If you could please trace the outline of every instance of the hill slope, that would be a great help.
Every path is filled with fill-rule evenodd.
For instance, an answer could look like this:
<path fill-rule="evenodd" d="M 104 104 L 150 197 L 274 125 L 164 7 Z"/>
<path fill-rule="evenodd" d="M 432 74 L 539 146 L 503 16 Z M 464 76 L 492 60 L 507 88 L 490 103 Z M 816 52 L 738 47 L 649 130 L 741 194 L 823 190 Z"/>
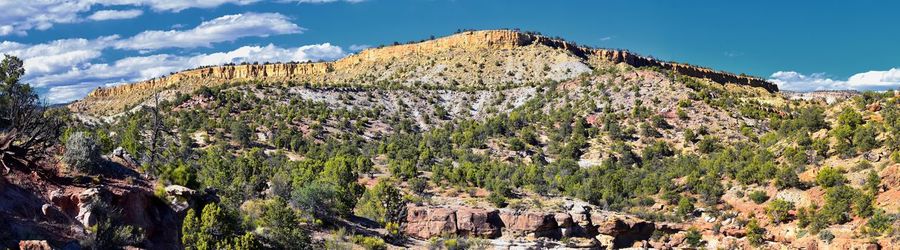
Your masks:
<path fill-rule="evenodd" d="M 865 248 L 896 245 L 900 186 L 900 97 L 893 92 L 788 94 L 759 79 L 640 57 L 625 51 L 593 49 L 532 34 L 507 31 L 474 31 L 429 41 L 367 50 L 335 62 L 220 66 L 189 70 L 168 77 L 96 91 L 71 107 L 87 122 L 70 122 L 68 134 L 80 131 L 95 137 L 107 163 L 119 161 L 129 175 L 111 173 L 115 168 L 86 176 L 59 170 L 49 179 L 15 170 L 0 182 L 0 195 L 14 198 L 30 191 L 33 199 L 11 204 L 3 215 L 37 226 L 0 236 L 4 245 L 32 234 L 59 244 L 91 234 L 89 227 L 99 225 L 139 228 L 130 244 L 151 249 L 154 245 L 193 246 L 213 237 L 227 246 L 256 243 L 275 248 L 301 245 L 326 249 L 344 249 L 352 246 L 400 248 L 502 247 L 515 248 L 595 248 L 652 247 L 660 249 L 698 247 L 731 249 L 766 248 Z M 113 204 L 128 190 L 140 194 L 153 210 L 165 212 L 167 220 L 126 220 L 97 224 L 67 220 L 52 221 L 33 212 L 35 207 L 69 206 L 47 192 L 58 187 L 66 194 L 80 193 L 90 186 L 110 193 Z M 79 234 L 54 234 L 52 228 L 74 228 Z M 202 227 L 226 227 L 228 232 L 212 235 Z M 65 164 L 51 161 L 44 168 L 66 170 Z M 75 218 L 83 209 L 58 209 Z M 124 214 L 147 210 L 123 206 Z M 158 105 L 150 97 L 157 92 L 162 97 Z M 90 116 L 119 113 L 101 120 Z M 58 180 L 82 180 L 78 186 Z M 183 225 L 166 235 L 171 224 Z"/>

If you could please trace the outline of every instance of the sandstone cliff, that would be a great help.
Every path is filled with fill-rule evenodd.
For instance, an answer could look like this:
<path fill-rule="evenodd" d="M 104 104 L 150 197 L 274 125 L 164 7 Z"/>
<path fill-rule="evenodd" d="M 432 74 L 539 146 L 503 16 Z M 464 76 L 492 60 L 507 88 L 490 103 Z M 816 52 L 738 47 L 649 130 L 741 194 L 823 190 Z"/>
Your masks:
<path fill-rule="evenodd" d="M 203 86 L 214 86 L 229 82 L 251 81 L 268 84 L 288 83 L 297 84 L 360 85 L 395 84 L 417 87 L 422 86 L 487 89 L 548 81 L 569 79 L 590 71 L 603 63 L 624 63 L 635 67 L 652 66 L 672 70 L 684 75 L 706 79 L 723 84 L 728 83 L 764 88 L 770 92 L 778 91 L 777 86 L 758 78 L 736 75 L 690 65 L 661 61 L 620 50 L 595 49 L 578 46 L 569 42 L 533 34 L 507 30 L 490 30 L 465 32 L 443 38 L 416 43 L 369 49 L 333 62 L 224 65 L 183 71 L 172 75 L 136 83 L 94 90 L 83 100 L 70 105 L 73 110 L 91 113 L 115 113 L 141 102 L 152 94 L 165 89 L 171 89 L 187 92 Z"/>

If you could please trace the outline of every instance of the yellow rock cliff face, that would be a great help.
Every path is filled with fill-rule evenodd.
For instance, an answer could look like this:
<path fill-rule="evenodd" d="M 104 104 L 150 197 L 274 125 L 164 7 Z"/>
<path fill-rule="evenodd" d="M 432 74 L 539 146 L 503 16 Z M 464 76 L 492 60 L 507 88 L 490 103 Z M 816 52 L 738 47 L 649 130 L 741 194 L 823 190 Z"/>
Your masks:
<path fill-rule="evenodd" d="M 735 75 L 689 65 L 665 62 L 636 55 L 627 51 L 585 48 L 563 41 L 538 35 L 509 30 L 490 30 L 465 32 L 442 38 L 416 43 L 368 49 L 333 62 L 225 65 L 188 70 L 162 77 L 136 83 L 94 90 L 85 99 L 72 104 L 69 108 L 81 112 L 110 114 L 121 111 L 140 102 L 158 91 L 172 88 L 186 93 L 202 86 L 214 86 L 229 82 L 252 81 L 263 83 L 276 83 L 283 82 L 329 84 L 373 84 L 377 82 L 394 82 L 414 86 L 418 84 L 448 87 L 471 87 L 480 88 L 571 78 L 590 69 L 590 59 L 616 63 L 625 63 L 636 67 L 655 66 L 676 71 L 685 75 L 712 80 L 721 83 L 731 83 L 764 88 L 771 92 L 777 91 L 777 86 L 757 78 Z"/>

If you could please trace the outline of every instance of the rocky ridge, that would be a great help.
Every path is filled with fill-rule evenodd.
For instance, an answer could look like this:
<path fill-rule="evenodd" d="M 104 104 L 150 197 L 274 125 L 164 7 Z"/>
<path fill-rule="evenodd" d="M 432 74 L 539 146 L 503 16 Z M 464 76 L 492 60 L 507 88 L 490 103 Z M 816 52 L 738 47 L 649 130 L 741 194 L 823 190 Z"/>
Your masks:
<path fill-rule="evenodd" d="M 596 49 L 580 46 L 573 43 L 529 33 L 507 30 L 486 30 L 465 32 L 438 39 L 416 43 L 368 49 L 333 62 L 224 65 L 183 71 L 167 76 L 136 83 L 94 90 L 85 99 L 69 106 L 74 110 L 92 113 L 115 113 L 140 102 L 158 91 L 170 89 L 186 92 L 204 86 L 214 86 L 230 82 L 250 81 L 268 83 L 351 84 L 399 83 L 409 86 L 430 86 L 475 88 L 484 89 L 538 82 L 569 79 L 603 65 L 622 63 L 637 67 L 647 66 L 667 69 L 689 76 L 708 79 L 722 84 L 729 83 L 763 88 L 770 92 L 778 91 L 777 86 L 759 78 L 722 72 L 696 66 L 662 61 L 622 50 Z"/>

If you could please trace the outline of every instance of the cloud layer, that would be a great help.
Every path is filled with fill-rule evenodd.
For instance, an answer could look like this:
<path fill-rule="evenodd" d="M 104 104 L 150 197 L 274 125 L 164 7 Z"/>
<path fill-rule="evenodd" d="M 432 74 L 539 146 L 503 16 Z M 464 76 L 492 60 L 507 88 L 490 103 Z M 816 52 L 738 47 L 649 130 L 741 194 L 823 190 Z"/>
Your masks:
<path fill-rule="evenodd" d="M 0 53 L 18 56 L 25 61 L 26 74 L 23 80 L 40 89 L 46 89 L 45 100 L 50 103 L 68 102 L 82 97 L 97 86 L 106 86 L 138 81 L 160 76 L 190 68 L 209 65 L 246 62 L 278 62 L 335 60 L 348 54 L 342 48 L 328 43 L 286 48 L 270 44 L 266 46 L 244 46 L 233 50 L 189 55 L 163 54 L 147 54 L 157 49 L 211 47 L 216 43 L 234 41 L 243 37 L 267 37 L 273 35 L 301 33 L 303 28 L 289 21 L 287 17 L 276 13 L 245 13 L 223 16 L 200 24 L 190 30 L 146 31 L 125 39 L 115 35 L 89 39 L 82 38 L 57 40 L 38 44 L 26 44 L 8 41 L 0 42 Z M 112 49 L 141 52 L 139 56 L 129 56 L 107 63 L 103 51 Z"/>
<path fill-rule="evenodd" d="M 35 75 L 26 72 L 26 81 L 41 83 L 43 87 L 48 87 L 48 91 L 45 96 L 47 103 L 61 103 L 73 101 L 84 96 L 93 89 L 102 86 L 111 86 L 143 80 L 166 75 L 170 73 L 200 66 L 247 62 L 298 62 L 307 61 L 334 60 L 345 56 L 346 52 L 342 48 L 327 43 L 290 48 L 283 48 L 270 44 L 266 46 L 244 46 L 231 51 L 202 54 L 191 56 L 182 56 L 167 54 L 161 54 L 123 58 L 112 63 L 84 63 L 65 71 L 53 74 Z"/>
<path fill-rule="evenodd" d="M 900 69 L 896 68 L 883 71 L 871 71 L 854 74 L 846 80 L 836 80 L 824 73 L 820 73 L 804 74 L 793 71 L 779 71 L 772 74 L 769 78 L 770 81 L 778 85 L 780 89 L 786 90 L 799 91 L 832 90 L 881 90 L 896 89 L 900 88 Z"/>
<path fill-rule="evenodd" d="M 273 35 L 301 33 L 303 29 L 289 20 L 286 16 L 276 13 L 245 13 L 243 14 L 228 15 L 204 22 L 191 30 L 144 31 L 128 39 L 119 41 L 115 46 L 120 49 L 149 50 L 164 48 L 183 48 L 212 47 L 212 43 L 232 41 L 245 37 L 266 37 Z"/>
<path fill-rule="evenodd" d="M 4 10 L 0 18 L 0 36 L 13 35 L 26 35 L 29 30 L 47 30 L 55 24 L 76 23 L 88 20 L 102 20 L 132 18 L 139 16 L 134 10 L 118 11 L 113 10 L 96 12 L 86 19 L 81 15 L 90 11 L 95 6 L 127 6 L 148 7 L 154 11 L 165 12 L 177 12 L 190 8 L 211 8 L 226 4 L 244 5 L 257 2 L 259 0 L 180 0 L 176 1 L 166 0 L 25 0 L 23 1 L 0 1 L 0 9 Z"/>
<path fill-rule="evenodd" d="M 102 10 L 94 12 L 93 14 L 87 17 L 88 19 L 98 21 L 108 20 L 127 19 L 135 18 L 143 14 L 143 11 L 138 9 L 132 9 L 130 10 Z"/>

